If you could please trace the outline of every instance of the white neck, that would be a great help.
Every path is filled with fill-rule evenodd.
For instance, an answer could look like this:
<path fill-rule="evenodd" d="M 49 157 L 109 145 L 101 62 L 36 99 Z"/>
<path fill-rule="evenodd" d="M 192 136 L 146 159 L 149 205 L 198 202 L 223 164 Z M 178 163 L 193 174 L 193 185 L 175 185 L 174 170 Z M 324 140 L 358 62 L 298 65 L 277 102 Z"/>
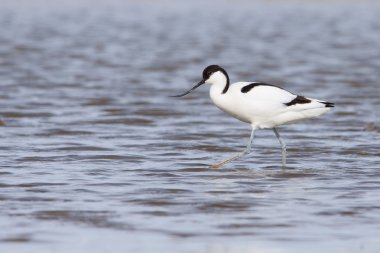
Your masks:
<path fill-rule="evenodd" d="M 205 82 L 211 84 L 210 91 L 210 96 L 213 101 L 217 106 L 223 110 L 222 106 L 224 102 L 223 102 L 228 95 L 228 92 L 224 93 L 228 80 L 226 76 L 221 72 L 216 72 Z"/>
<path fill-rule="evenodd" d="M 211 75 L 205 82 L 206 83 L 211 84 L 211 89 L 216 90 L 220 90 L 220 93 L 222 93 L 225 88 L 227 84 L 228 80 L 226 76 L 223 72 L 219 71 Z"/>

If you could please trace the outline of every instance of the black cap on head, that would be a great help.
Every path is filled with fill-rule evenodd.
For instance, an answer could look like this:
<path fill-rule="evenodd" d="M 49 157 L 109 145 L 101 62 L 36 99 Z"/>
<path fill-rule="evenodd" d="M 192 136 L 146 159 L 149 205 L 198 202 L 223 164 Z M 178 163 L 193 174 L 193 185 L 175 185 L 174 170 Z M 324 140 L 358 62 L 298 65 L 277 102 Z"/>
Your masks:
<path fill-rule="evenodd" d="M 210 65 L 204 69 L 203 72 L 203 79 L 206 80 L 214 73 L 218 71 L 223 71 L 221 72 L 225 73 L 225 70 L 219 66 L 217 65 Z"/>
<path fill-rule="evenodd" d="M 172 96 L 170 97 L 180 97 L 184 96 L 188 94 L 194 90 L 198 87 L 205 83 L 206 80 L 210 78 L 210 76 L 216 72 L 221 71 L 226 77 L 226 85 L 222 93 L 224 93 L 223 94 L 227 92 L 229 85 L 229 79 L 227 74 L 225 70 L 219 66 L 217 65 L 210 65 L 203 70 L 203 77 L 201 81 L 199 83 L 189 90 L 181 94 Z"/>
<path fill-rule="evenodd" d="M 229 87 L 229 77 L 227 73 L 223 68 L 218 65 L 210 65 L 204 69 L 203 74 L 203 80 L 205 81 L 210 78 L 210 76 L 216 72 L 221 71 L 225 76 L 227 80 L 226 81 L 225 89 L 224 87 L 222 94 L 226 93 Z"/>

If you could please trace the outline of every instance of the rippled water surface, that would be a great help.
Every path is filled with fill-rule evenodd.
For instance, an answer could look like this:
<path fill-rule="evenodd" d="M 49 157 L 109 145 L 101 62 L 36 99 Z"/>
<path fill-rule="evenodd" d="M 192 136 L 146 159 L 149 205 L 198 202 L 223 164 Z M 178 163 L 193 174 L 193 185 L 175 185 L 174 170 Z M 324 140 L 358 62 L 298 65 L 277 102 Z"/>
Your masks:
<path fill-rule="evenodd" d="M 4 1 L 0 8 L 0 202 L 0 252 L 314 252 L 380 252 L 380 38 L 379 5 L 375 3 L 267 4 L 216 2 L 185 4 L 178 2 L 79 2 L 23 1 Z M 192 87 L 200 78 L 202 69 L 209 64 L 219 64 L 225 67 L 233 81 L 267 81 L 306 96 L 329 100 L 336 103 L 335 109 L 321 118 L 279 128 L 288 145 L 288 168 L 282 171 L 280 149 L 273 132 L 268 130 L 258 131 L 252 155 L 217 170 L 207 170 L 208 166 L 244 148 L 250 133 L 250 127 L 222 113 L 210 102 L 207 86 L 182 99 L 167 97 Z"/>

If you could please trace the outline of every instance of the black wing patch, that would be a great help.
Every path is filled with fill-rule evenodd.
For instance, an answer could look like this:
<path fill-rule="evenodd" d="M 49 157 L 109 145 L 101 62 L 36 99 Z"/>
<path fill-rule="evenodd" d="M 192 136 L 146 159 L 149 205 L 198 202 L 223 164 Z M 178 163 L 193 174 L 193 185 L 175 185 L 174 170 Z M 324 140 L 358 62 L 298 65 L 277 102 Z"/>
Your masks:
<path fill-rule="evenodd" d="M 258 86 L 271 86 L 279 88 L 280 87 L 278 87 L 274 85 L 269 84 L 265 83 L 257 82 L 256 83 L 252 83 L 245 86 L 241 88 L 241 92 L 243 93 L 247 93 L 252 89 Z"/>
<path fill-rule="evenodd" d="M 291 101 L 287 103 L 283 103 L 287 106 L 291 106 L 297 104 L 301 104 L 310 103 L 311 101 L 311 100 L 306 98 L 302 96 L 297 96 L 296 98 Z"/>

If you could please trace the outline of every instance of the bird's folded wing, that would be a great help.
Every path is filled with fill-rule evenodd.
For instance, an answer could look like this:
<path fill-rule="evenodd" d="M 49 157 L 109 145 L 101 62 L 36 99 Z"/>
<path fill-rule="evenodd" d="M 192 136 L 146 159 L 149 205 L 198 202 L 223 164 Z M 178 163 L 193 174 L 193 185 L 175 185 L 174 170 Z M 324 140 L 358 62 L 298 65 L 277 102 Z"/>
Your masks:
<path fill-rule="evenodd" d="M 239 89 L 243 97 L 250 100 L 254 100 L 258 101 L 260 100 L 264 101 L 267 100 L 268 102 L 277 103 L 278 105 L 285 106 L 285 104 L 290 102 L 298 96 L 286 90 L 279 87 L 268 84 L 260 83 L 252 83 L 242 82 L 240 83 L 236 83 L 235 89 Z"/>

